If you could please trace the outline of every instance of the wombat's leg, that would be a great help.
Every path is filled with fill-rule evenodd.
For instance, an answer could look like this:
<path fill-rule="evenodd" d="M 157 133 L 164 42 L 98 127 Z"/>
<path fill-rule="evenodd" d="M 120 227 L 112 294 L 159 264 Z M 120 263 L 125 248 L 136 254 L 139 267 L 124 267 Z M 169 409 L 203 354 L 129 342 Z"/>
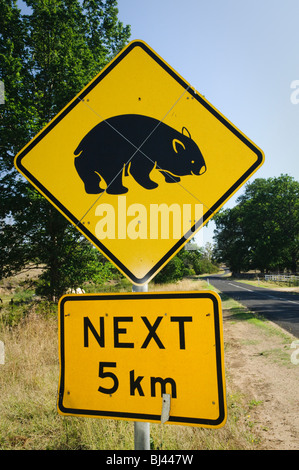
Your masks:
<path fill-rule="evenodd" d="M 134 160 L 131 165 L 130 169 L 130 173 L 138 184 L 139 184 L 146 189 L 153 189 L 159 186 L 158 185 L 158 184 L 151 180 L 149 176 L 149 175 L 152 170 L 154 165 L 152 164 L 148 165 L 147 163 L 148 162 L 143 159 L 137 159 L 139 160 Z"/>
<path fill-rule="evenodd" d="M 106 191 L 109 194 L 123 194 L 127 192 L 128 192 L 128 190 L 122 183 L 122 172 L 121 172 L 113 179 L 112 179 L 110 183 L 108 183 Z"/>
<path fill-rule="evenodd" d="M 99 185 L 101 181 L 101 176 L 94 172 L 90 172 L 88 176 L 88 178 L 83 179 L 85 185 L 85 189 L 86 193 L 91 194 L 99 194 L 103 192 L 104 191 Z"/>
<path fill-rule="evenodd" d="M 101 176 L 97 173 L 89 168 L 88 168 L 86 164 L 84 166 L 84 160 L 80 159 L 78 156 L 75 160 L 75 166 L 78 173 L 78 174 L 84 183 L 86 193 L 91 194 L 98 194 L 104 191 L 104 190 L 99 187 L 100 182 L 101 180 Z"/>
<path fill-rule="evenodd" d="M 181 180 L 181 178 L 176 176 L 171 175 L 167 172 L 165 171 L 160 171 L 160 173 L 164 176 L 165 180 L 165 182 L 170 183 L 180 182 Z"/>

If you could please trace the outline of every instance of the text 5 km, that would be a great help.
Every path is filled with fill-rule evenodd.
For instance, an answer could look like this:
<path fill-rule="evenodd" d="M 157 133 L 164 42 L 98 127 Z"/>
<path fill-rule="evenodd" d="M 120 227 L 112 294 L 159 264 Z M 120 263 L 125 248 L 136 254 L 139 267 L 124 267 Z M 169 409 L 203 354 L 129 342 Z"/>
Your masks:
<path fill-rule="evenodd" d="M 117 391 L 119 387 L 119 382 L 118 378 L 116 374 L 107 368 L 113 369 L 117 368 L 117 362 L 99 362 L 99 378 L 104 379 L 109 379 L 111 387 L 104 387 L 101 385 L 98 389 L 100 393 L 111 395 Z M 150 391 L 150 397 L 156 397 L 156 387 L 158 383 L 160 386 L 161 398 L 165 392 L 166 394 L 166 386 L 169 385 L 171 390 L 171 394 L 172 398 L 177 398 L 177 388 L 175 380 L 172 378 L 168 377 L 164 379 L 160 377 L 149 377 Z M 129 373 L 129 388 L 131 396 L 135 396 L 136 392 L 140 396 L 145 396 L 142 382 L 145 376 L 135 376 L 135 371 L 131 370 Z"/>

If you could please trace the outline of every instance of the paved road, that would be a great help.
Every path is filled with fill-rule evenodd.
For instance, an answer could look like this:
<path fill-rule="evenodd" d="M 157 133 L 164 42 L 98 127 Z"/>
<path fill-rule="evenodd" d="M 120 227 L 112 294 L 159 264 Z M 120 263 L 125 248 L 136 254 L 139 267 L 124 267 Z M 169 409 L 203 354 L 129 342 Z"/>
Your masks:
<path fill-rule="evenodd" d="M 299 294 L 295 294 L 290 292 L 284 292 L 252 286 L 251 285 L 231 280 L 218 275 L 216 276 L 211 275 L 207 278 L 212 285 L 220 291 L 237 300 L 251 310 L 260 313 L 266 318 L 278 324 L 278 325 L 294 335 L 295 337 L 299 338 Z"/>

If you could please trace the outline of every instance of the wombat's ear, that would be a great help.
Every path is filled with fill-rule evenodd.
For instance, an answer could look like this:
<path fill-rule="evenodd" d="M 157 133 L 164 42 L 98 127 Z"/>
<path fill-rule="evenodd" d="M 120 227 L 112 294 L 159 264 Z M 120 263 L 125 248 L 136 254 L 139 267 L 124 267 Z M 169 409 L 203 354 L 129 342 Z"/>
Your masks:
<path fill-rule="evenodd" d="M 182 130 L 182 134 L 190 138 L 191 138 L 191 134 L 190 133 L 186 127 L 183 127 Z"/>
<path fill-rule="evenodd" d="M 173 144 L 173 148 L 176 153 L 178 153 L 180 148 L 179 146 L 181 146 L 185 151 L 185 147 L 184 145 L 181 141 L 177 139 L 173 139 L 172 144 Z"/>

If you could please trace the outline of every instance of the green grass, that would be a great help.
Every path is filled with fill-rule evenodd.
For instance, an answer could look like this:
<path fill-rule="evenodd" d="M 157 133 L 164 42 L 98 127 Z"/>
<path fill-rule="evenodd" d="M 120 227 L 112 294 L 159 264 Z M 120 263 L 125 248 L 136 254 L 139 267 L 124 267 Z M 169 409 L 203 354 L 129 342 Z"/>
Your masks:
<path fill-rule="evenodd" d="M 279 348 L 273 348 L 261 352 L 260 355 L 264 356 L 270 360 L 274 363 L 281 364 L 287 367 L 292 368 L 292 364 L 290 361 L 290 357 L 287 351 L 283 349 Z"/>
<path fill-rule="evenodd" d="M 240 282 L 254 286 L 272 289 L 274 289 L 278 287 L 282 288 L 291 287 L 298 287 L 299 284 L 297 280 L 279 281 L 267 281 L 263 279 L 258 280 L 257 278 L 256 280 L 234 279 L 239 282 Z"/>

